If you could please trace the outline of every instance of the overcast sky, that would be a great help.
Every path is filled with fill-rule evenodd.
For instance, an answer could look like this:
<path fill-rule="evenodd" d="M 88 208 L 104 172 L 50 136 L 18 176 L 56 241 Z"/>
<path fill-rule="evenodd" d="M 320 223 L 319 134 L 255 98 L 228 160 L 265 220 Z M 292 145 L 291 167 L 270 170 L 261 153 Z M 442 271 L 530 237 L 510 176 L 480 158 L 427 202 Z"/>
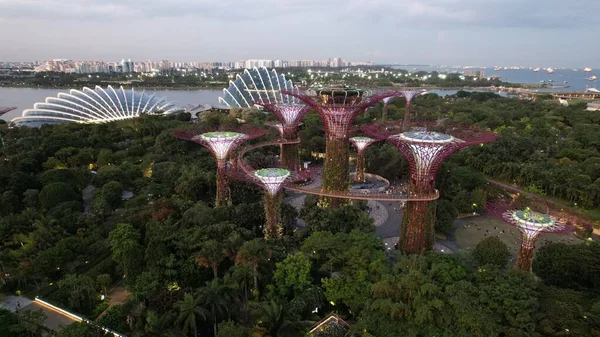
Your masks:
<path fill-rule="evenodd" d="M 600 0 L 287 0 L 0 0 L 0 61 L 45 60 L 52 58 L 87 59 L 115 61 L 128 57 L 135 61 L 168 59 L 172 61 L 231 61 L 247 59 L 325 59 L 329 57 L 390 63 L 484 65 L 517 65 L 565 67 L 599 66 Z"/>

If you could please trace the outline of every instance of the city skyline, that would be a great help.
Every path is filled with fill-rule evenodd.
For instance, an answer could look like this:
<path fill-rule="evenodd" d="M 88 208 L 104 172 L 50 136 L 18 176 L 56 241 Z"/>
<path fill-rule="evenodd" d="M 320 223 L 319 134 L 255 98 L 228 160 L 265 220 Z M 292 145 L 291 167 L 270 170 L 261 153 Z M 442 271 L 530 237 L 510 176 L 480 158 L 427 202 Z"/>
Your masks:
<path fill-rule="evenodd" d="M 567 7 L 555 0 L 549 1 L 534 0 L 524 4 L 516 0 L 496 0 L 483 2 L 475 0 L 446 0 L 404 1 L 380 0 L 366 3 L 352 0 L 323 2 L 259 0 L 251 5 L 232 0 L 218 2 L 178 0 L 167 3 L 154 0 L 145 1 L 143 6 L 131 0 L 118 1 L 66 0 L 51 2 L 36 0 L 0 0 L 0 30 L 11 33 L 0 35 L 0 61 L 36 61 L 58 58 L 81 60 L 119 60 L 125 54 L 133 60 L 180 60 L 184 62 L 199 60 L 231 61 L 253 59 L 291 60 L 295 59 L 320 60 L 339 55 L 349 60 L 409 64 L 512 65 L 568 67 L 596 66 L 595 55 L 600 51 L 600 47 L 592 43 L 598 23 L 593 14 L 600 9 L 600 3 L 588 0 L 570 3 Z"/>

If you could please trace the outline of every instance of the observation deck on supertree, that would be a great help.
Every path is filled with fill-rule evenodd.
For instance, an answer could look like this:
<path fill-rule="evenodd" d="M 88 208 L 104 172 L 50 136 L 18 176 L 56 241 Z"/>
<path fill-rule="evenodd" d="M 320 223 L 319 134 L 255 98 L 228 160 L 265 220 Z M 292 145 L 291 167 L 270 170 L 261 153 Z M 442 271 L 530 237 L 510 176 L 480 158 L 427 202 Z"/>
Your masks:
<path fill-rule="evenodd" d="M 298 171 L 300 166 L 299 159 L 298 138 L 298 127 L 304 117 L 310 109 L 307 105 L 301 104 L 265 103 L 255 102 L 256 105 L 260 105 L 266 110 L 271 112 L 277 117 L 280 122 L 279 124 L 271 124 L 278 128 L 282 138 L 287 143 L 282 143 L 280 152 L 281 164 L 284 167 L 292 171 Z M 294 143 L 296 139 L 298 142 Z"/>
<path fill-rule="evenodd" d="M 242 143 L 248 140 L 262 136 L 264 132 L 263 130 L 243 125 L 236 130 L 224 131 L 212 131 L 193 129 L 187 129 L 177 130 L 171 133 L 177 138 L 194 142 L 202 145 L 209 149 L 214 156 L 217 162 L 217 185 L 215 206 L 223 206 L 231 204 L 230 190 L 227 178 L 227 160 L 230 153 Z"/>
<path fill-rule="evenodd" d="M 405 108 L 405 113 L 402 126 L 404 130 L 409 130 L 411 121 L 411 107 L 414 97 L 427 93 L 427 90 L 423 89 L 411 88 L 404 88 L 397 91 L 406 99 Z"/>
<path fill-rule="evenodd" d="M 361 136 L 356 136 L 358 137 L 353 137 L 348 140 L 356 147 L 357 151 L 357 161 L 354 179 L 355 182 L 360 183 L 365 182 L 365 167 L 366 169 L 364 153 L 367 147 L 378 140 L 373 138 Z"/>
<path fill-rule="evenodd" d="M 322 191 L 326 194 L 342 194 L 347 192 L 348 188 L 349 163 L 348 159 L 349 153 L 348 141 L 349 137 L 349 130 L 356 117 L 367 108 L 384 98 L 397 94 L 391 91 L 375 93 L 368 91 L 346 88 L 328 88 L 326 89 L 317 89 L 312 93 L 301 93 L 289 91 L 283 91 L 284 94 L 297 98 L 319 114 L 324 124 L 326 135 L 326 146 L 325 163 L 322 176 Z M 320 204 L 336 207 L 343 201 L 338 198 L 323 197 Z"/>
<path fill-rule="evenodd" d="M 440 165 L 452 154 L 466 147 L 494 141 L 499 137 L 492 132 L 483 131 L 472 127 L 448 127 L 444 130 L 432 131 L 411 131 L 395 133 L 403 129 L 397 124 L 382 123 L 364 126 L 363 130 L 366 134 L 375 137 L 382 137 L 395 146 L 405 157 L 409 165 L 410 173 L 408 188 L 409 194 L 418 195 L 429 195 L 435 191 L 435 180 Z M 433 247 L 434 240 L 435 202 L 429 201 L 407 201 L 405 208 L 398 247 L 402 251 L 409 254 L 420 254 Z"/>
<path fill-rule="evenodd" d="M 521 234 L 521 245 L 516 266 L 517 268 L 527 272 L 531 271 L 534 253 L 535 243 L 540 236 L 545 233 L 564 233 L 568 231 L 570 226 L 561 216 L 560 213 L 552 211 L 544 202 L 535 202 L 529 207 L 520 207 L 515 203 L 515 199 L 495 199 L 487 202 L 485 209 L 489 215 L 514 226 L 518 229 Z"/>

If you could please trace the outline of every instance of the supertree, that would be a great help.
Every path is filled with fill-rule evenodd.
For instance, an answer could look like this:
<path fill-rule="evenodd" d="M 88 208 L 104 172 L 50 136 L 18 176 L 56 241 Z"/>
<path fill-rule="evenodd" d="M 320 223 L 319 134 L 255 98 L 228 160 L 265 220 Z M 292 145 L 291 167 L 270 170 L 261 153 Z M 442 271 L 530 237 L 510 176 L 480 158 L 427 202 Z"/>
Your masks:
<path fill-rule="evenodd" d="M 386 97 L 381 101 L 383 101 L 383 105 L 381 121 L 384 122 L 387 120 L 388 102 L 394 97 Z"/>
<path fill-rule="evenodd" d="M 223 206 L 231 204 L 230 190 L 227 178 L 228 157 L 230 153 L 242 143 L 248 140 L 262 136 L 264 131 L 250 126 L 242 125 L 237 130 L 231 131 L 213 131 L 193 129 L 187 129 L 177 130 L 172 133 L 177 138 L 194 142 L 202 145 L 209 149 L 214 156 L 217 162 L 216 185 L 216 197 L 215 206 Z"/>
<path fill-rule="evenodd" d="M 518 229 L 521 234 L 521 245 L 516 265 L 517 268 L 527 272 L 531 271 L 535 245 L 536 240 L 544 233 L 563 233 L 569 230 L 568 222 L 563 219 L 559 213 L 554 211 L 543 202 L 534 199 L 529 206 L 518 205 L 517 198 L 512 199 L 499 199 L 488 201 L 485 208 L 489 215 L 514 226 Z"/>
<path fill-rule="evenodd" d="M 267 142 L 245 147 L 239 151 L 235 167 L 229 171 L 229 175 L 235 179 L 252 183 L 264 189 L 264 207 L 266 224 L 264 230 L 265 239 L 271 239 L 281 237 L 283 230 L 280 217 L 280 207 L 283 188 L 295 182 L 308 179 L 314 171 L 307 170 L 300 171 L 293 171 L 283 168 L 273 167 L 261 168 L 255 163 L 249 164 L 243 156 L 250 151 L 265 146 L 276 144 L 276 142 Z M 269 162 L 267 165 L 273 164 Z"/>
<path fill-rule="evenodd" d="M 403 128 L 395 124 L 383 124 L 366 126 L 362 129 L 366 134 L 384 138 L 399 149 L 407 160 L 410 171 L 410 176 L 408 190 L 409 196 L 429 195 L 435 192 L 435 179 L 440 165 L 452 154 L 468 146 L 488 143 L 496 140 L 498 136 L 492 132 L 482 131 L 472 127 L 448 127 L 444 133 L 433 131 L 411 131 L 393 134 Z M 410 254 L 420 254 L 433 247 L 434 240 L 435 202 L 431 201 L 407 201 L 404 211 L 398 247 L 401 251 Z"/>
<path fill-rule="evenodd" d="M 357 151 L 357 161 L 354 179 L 355 182 L 361 183 L 365 181 L 365 160 L 364 153 L 367 147 L 378 140 L 373 138 L 361 136 L 356 136 L 358 137 L 353 137 L 348 140 L 356 147 Z"/>
<path fill-rule="evenodd" d="M 411 108 L 412 100 L 417 96 L 423 94 L 427 92 L 427 90 L 423 89 L 408 88 L 404 88 L 397 91 L 406 99 L 405 108 L 405 112 L 403 122 L 403 129 L 407 131 L 410 127 L 411 112 Z"/>
<path fill-rule="evenodd" d="M 280 150 L 281 165 L 286 168 L 292 171 L 298 171 L 300 166 L 299 163 L 298 127 L 301 121 L 311 108 L 303 104 L 266 103 L 262 102 L 256 102 L 255 104 L 262 106 L 266 110 L 272 112 L 278 119 L 280 123 L 272 125 L 278 128 L 282 138 L 281 151 Z"/>
<path fill-rule="evenodd" d="M 384 98 L 395 95 L 395 92 L 387 92 L 373 93 L 361 90 L 344 88 L 333 88 L 331 89 L 318 89 L 313 93 L 302 93 L 287 91 L 283 91 L 284 94 L 297 98 L 319 114 L 324 123 L 326 135 L 326 158 L 322 175 L 322 191 L 329 193 L 343 193 L 348 187 L 349 163 L 348 159 L 349 151 L 348 143 L 349 129 L 357 116 L 367 108 Z M 343 201 L 338 198 L 323 197 L 321 201 L 321 205 L 336 207 Z"/>

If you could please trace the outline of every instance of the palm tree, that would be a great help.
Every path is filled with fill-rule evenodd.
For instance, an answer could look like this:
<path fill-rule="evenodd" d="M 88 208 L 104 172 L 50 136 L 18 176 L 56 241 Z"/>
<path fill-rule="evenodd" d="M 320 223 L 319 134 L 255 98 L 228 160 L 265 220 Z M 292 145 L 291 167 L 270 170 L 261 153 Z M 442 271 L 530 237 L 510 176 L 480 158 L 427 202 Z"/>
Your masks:
<path fill-rule="evenodd" d="M 153 336 L 170 337 L 181 336 L 181 333 L 173 329 L 173 316 L 171 312 L 168 312 L 164 314 L 159 314 L 153 311 L 148 311 L 146 315 L 146 323 L 144 329 L 144 336 Z"/>
<path fill-rule="evenodd" d="M 244 240 L 239 233 L 236 232 L 227 237 L 227 238 L 223 243 L 223 253 L 226 257 L 232 261 L 234 261 L 236 257 L 237 252 L 242 244 L 244 243 Z"/>
<path fill-rule="evenodd" d="M 215 279 L 218 277 L 218 267 L 220 263 L 224 258 L 223 250 L 220 244 L 215 240 L 209 240 L 204 243 L 202 248 L 198 254 L 196 258 L 196 262 L 200 265 L 206 268 L 211 268 Z"/>
<path fill-rule="evenodd" d="M 257 271 L 258 267 L 270 259 L 272 253 L 271 251 L 262 239 L 256 239 L 249 241 L 245 242 L 240 248 L 237 254 L 235 264 L 238 265 L 244 265 L 250 267 L 254 272 L 254 291 L 258 293 L 258 288 Z"/>
<path fill-rule="evenodd" d="M 248 291 L 251 287 L 252 281 L 256 275 L 254 271 L 249 267 L 245 265 L 237 265 L 232 268 L 230 276 L 232 281 L 237 285 L 240 286 L 244 301 L 244 308 L 248 307 L 247 306 L 248 300 Z"/>
<path fill-rule="evenodd" d="M 266 302 L 258 306 L 257 310 L 259 326 L 258 330 L 264 332 L 264 337 L 275 337 L 279 336 L 283 337 L 292 336 L 303 336 L 304 325 L 292 311 L 290 307 L 286 305 L 282 305 L 274 301 Z"/>
<path fill-rule="evenodd" d="M 179 314 L 176 320 L 176 325 L 182 325 L 183 331 L 187 336 L 188 331 L 193 331 L 193 336 L 196 337 L 198 336 L 197 331 L 197 325 L 198 319 L 206 320 L 206 318 L 209 313 L 202 305 L 200 296 L 194 297 L 192 294 L 186 293 L 184 295 L 184 299 L 175 303 L 175 307 L 179 309 Z"/>
<path fill-rule="evenodd" d="M 233 300 L 233 296 L 231 296 L 231 288 L 221 283 L 218 278 L 206 283 L 206 286 L 199 290 L 197 299 L 201 305 L 209 311 L 213 320 L 214 331 L 214 335 L 217 336 L 217 317 L 225 315 L 228 311 L 228 304 Z"/>

